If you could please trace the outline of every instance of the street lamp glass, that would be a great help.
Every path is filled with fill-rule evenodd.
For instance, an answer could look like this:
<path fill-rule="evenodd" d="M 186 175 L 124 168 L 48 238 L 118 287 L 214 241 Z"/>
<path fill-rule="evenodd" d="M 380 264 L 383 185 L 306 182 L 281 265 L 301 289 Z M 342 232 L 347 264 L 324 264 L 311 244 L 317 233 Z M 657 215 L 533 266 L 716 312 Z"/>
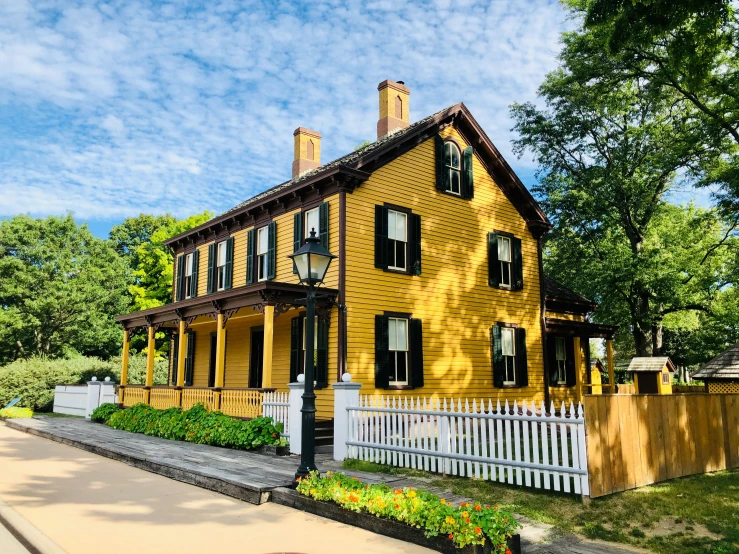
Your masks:
<path fill-rule="evenodd" d="M 316 285 L 322 283 L 324 279 L 332 259 L 336 257 L 329 252 L 320 244 L 320 240 L 315 235 L 313 230 L 310 237 L 306 241 L 304 245 L 293 254 L 288 256 L 293 260 L 295 270 L 298 275 L 301 282 L 306 285 Z"/>

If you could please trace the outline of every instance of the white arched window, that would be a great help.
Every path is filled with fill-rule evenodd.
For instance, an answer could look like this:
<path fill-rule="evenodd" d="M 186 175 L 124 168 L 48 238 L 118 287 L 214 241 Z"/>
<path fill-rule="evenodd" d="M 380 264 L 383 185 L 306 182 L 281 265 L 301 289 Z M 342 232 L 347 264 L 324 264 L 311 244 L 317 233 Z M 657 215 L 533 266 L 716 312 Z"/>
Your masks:
<path fill-rule="evenodd" d="M 455 143 L 447 140 L 444 147 L 445 158 L 445 167 L 448 174 L 448 181 L 449 187 L 448 192 L 458 195 L 461 195 L 461 158 L 459 149 Z"/>

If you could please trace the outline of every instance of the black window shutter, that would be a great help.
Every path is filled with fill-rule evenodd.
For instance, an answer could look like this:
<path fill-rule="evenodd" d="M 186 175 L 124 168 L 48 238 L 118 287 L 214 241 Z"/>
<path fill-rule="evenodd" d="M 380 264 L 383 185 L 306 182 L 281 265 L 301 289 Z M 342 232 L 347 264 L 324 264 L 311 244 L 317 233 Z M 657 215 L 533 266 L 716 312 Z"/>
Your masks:
<path fill-rule="evenodd" d="M 375 315 L 375 387 L 379 389 L 388 388 L 389 382 L 389 317 L 381 315 Z"/>
<path fill-rule="evenodd" d="M 576 383 L 576 375 L 575 358 L 574 341 L 572 337 L 567 337 L 565 340 L 566 348 L 565 346 L 566 356 L 566 386 L 574 386 Z"/>
<path fill-rule="evenodd" d="M 185 386 L 192 386 L 193 382 L 194 364 L 195 345 L 196 333 L 191 331 L 187 333 L 187 353 L 185 363 Z"/>
<path fill-rule="evenodd" d="M 328 386 L 328 322 L 319 316 L 317 328 L 317 351 L 315 371 L 316 388 L 324 388 Z"/>
<path fill-rule="evenodd" d="M 499 286 L 501 279 L 501 271 L 498 256 L 498 236 L 494 233 L 488 233 L 488 262 L 489 284 L 491 286 Z"/>
<path fill-rule="evenodd" d="M 522 243 L 520 238 L 513 238 L 511 241 L 512 245 L 513 277 L 513 288 L 517 290 L 523 289 L 523 280 L 522 257 Z"/>
<path fill-rule="evenodd" d="M 208 247 L 208 264 L 207 287 L 207 293 L 209 294 L 214 292 L 215 282 L 214 278 L 215 268 L 215 251 L 216 245 L 211 243 Z"/>
<path fill-rule="evenodd" d="M 376 205 L 375 208 L 375 267 L 387 270 L 388 264 L 388 209 L 383 206 Z"/>
<path fill-rule="evenodd" d="M 516 382 L 517 386 L 522 387 L 528 386 L 528 368 L 527 361 L 526 338 L 526 331 L 522 328 L 518 328 L 515 333 L 516 337 Z"/>
<path fill-rule="evenodd" d="M 232 288 L 233 274 L 233 266 L 234 244 L 234 237 L 229 237 L 226 242 L 226 255 L 225 276 L 224 289 L 228 289 Z"/>
<path fill-rule="evenodd" d="M 184 296 L 184 268 L 185 256 L 180 254 L 177 259 L 177 281 L 176 300 L 179 301 L 183 300 Z"/>
<path fill-rule="evenodd" d="M 463 164 L 462 187 L 462 197 L 468 199 L 472 199 L 474 195 L 473 168 L 473 148 L 469 146 L 463 150 Z"/>
<path fill-rule="evenodd" d="M 492 357 L 493 379 L 493 383 L 495 387 L 502 388 L 505 378 L 505 370 L 502 352 L 501 329 L 498 325 L 491 327 L 491 347 Z"/>
<path fill-rule="evenodd" d="M 298 212 L 294 214 L 293 231 L 293 252 L 296 252 L 302 245 L 302 240 L 303 216 L 302 212 Z M 293 273 L 297 275 L 297 272 L 293 266 Z"/>
<path fill-rule="evenodd" d="M 416 275 L 421 275 L 421 216 L 416 214 L 411 214 L 409 220 L 409 269 L 409 273 Z"/>
<path fill-rule="evenodd" d="M 301 373 L 300 368 L 300 353 L 301 347 L 300 343 L 302 335 L 302 316 L 298 316 L 291 319 L 291 335 L 290 366 L 290 382 L 296 382 L 298 374 Z"/>
<path fill-rule="evenodd" d="M 273 221 L 268 224 L 268 266 L 267 279 L 274 279 L 276 274 L 276 223 Z"/>
<path fill-rule="evenodd" d="M 319 206 L 319 237 L 321 245 L 328 250 L 329 246 L 329 205 L 326 201 Z"/>
<path fill-rule="evenodd" d="M 247 243 L 246 266 L 246 284 L 249 285 L 254 283 L 254 268 L 255 246 L 255 230 L 252 229 L 247 232 Z"/>
<path fill-rule="evenodd" d="M 416 387 L 424 387 L 423 349 L 422 330 L 422 321 L 419 319 L 410 319 L 409 323 L 410 355 L 411 386 Z"/>
<path fill-rule="evenodd" d="M 172 360 L 171 384 L 176 386 L 177 382 L 178 363 L 179 351 L 179 334 L 174 334 L 172 338 L 172 342 L 173 350 L 171 358 Z"/>
<path fill-rule="evenodd" d="M 199 250 L 195 249 L 193 253 L 193 268 L 192 273 L 191 296 L 193 298 L 197 296 L 198 288 L 199 264 Z"/>
<path fill-rule="evenodd" d="M 546 348 L 547 362 L 549 374 L 549 382 L 551 386 L 558 386 L 558 369 L 556 357 L 556 337 L 548 336 L 546 339 Z"/>
<path fill-rule="evenodd" d="M 438 133 L 435 137 L 435 147 L 436 169 L 436 188 L 440 191 L 446 191 L 449 189 L 448 178 L 448 172 L 445 166 L 445 144 L 443 139 Z"/>

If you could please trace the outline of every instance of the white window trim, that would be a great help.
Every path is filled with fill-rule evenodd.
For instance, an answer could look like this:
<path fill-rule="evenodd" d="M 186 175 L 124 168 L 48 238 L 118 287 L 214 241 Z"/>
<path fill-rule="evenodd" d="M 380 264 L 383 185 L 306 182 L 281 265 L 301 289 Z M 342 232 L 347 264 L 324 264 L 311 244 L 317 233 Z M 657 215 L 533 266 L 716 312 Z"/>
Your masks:
<path fill-rule="evenodd" d="M 409 348 L 410 344 L 409 329 L 409 320 L 406 318 L 388 318 L 388 328 L 391 321 L 396 321 L 396 334 L 398 322 L 402 322 L 405 327 L 405 350 L 397 350 L 399 349 L 391 350 L 388 343 L 388 350 L 390 354 L 396 356 L 399 352 L 405 354 L 406 365 L 405 363 L 406 371 L 406 377 L 405 381 L 398 381 L 389 379 L 388 384 L 390 386 L 408 386 L 409 382 L 408 378 L 409 376 Z M 396 364 L 396 376 L 397 374 L 397 362 Z M 396 339 L 396 346 L 397 344 L 397 337 Z M 389 327 L 388 332 L 389 334 Z"/>
<path fill-rule="evenodd" d="M 445 141 L 445 153 L 444 151 L 445 165 L 448 173 L 449 185 L 447 192 L 452 195 L 461 196 L 462 180 L 462 153 L 458 146 L 453 141 Z M 452 164 L 446 164 L 446 150 L 447 146 L 455 148 L 458 154 L 459 166 L 455 168 Z M 453 180 L 452 179 L 452 172 L 457 171 L 459 175 L 459 191 L 454 192 L 451 188 Z"/>
<path fill-rule="evenodd" d="M 567 380 L 567 372 L 566 368 L 567 358 L 566 339 L 563 337 L 555 337 L 555 360 L 557 364 L 557 384 L 566 384 Z M 562 340 L 562 348 L 563 358 L 560 360 L 557 356 L 557 343 Z M 564 362 L 563 367 L 563 371 L 564 372 L 560 373 L 559 363 L 560 361 Z"/>
<path fill-rule="evenodd" d="M 268 267 L 269 237 L 269 232 L 268 225 L 257 229 L 256 242 L 256 251 L 257 272 L 258 282 L 262 282 L 268 280 L 269 267 Z M 263 231 L 267 236 L 267 246 L 265 252 L 260 252 L 261 241 L 260 240 L 260 235 Z M 264 276 L 260 275 L 262 268 L 262 256 L 264 256 L 266 268 L 265 267 Z"/>
<path fill-rule="evenodd" d="M 503 334 L 508 333 L 512 335 L 511 340 L 511 344 L 513 351 L 513 355 L 502 355 L 504 364 L 504 378 L 503 385 L 516 385 L 516 375 L 517 371 L 516 362 L 516 333 L 515 328 L 507 327 L 501 327 L 501 350 L 502 352 Z M 513 380 L 508 380 L 508 358 L 510 358 L 513 365 Z"/>
<path fill-rule="evenodd" d="M 185 272 L 184 279 L 185 285 L 184 285 L 186 294 L 182 295 L 186 299 L 193 298 L 192 282 L 192 278 L 194 270 L 194 253 L 190 253 L 185 256 Z"/>
<path fill-rule="evenodd" d="M 408 231 L 409 219 L 408 214 L 400 211 L 389 209 L 388 212 L 388 239 L 397 242 L 402 242 L 405 246 L 405 266 L 401 267 L 388 264 L 388 269 L 403 272 L 407 271 L 408 259 L 408 252 L 407 248 L 408 244 Z M 389 221 L 391 213 L 395 214 L 395 217 L 402 216 L 405 220 L 405 240 L 401 241 L 398 239 L 390 239 L 390 230 Z M 395 259 L 395 254 L 393 251 L 393 256 Z"/>
<path fill-rule="evenodd" d="M 216 243 L 215 256 L 216 254 L 216 290 L 221 291 L 225 290 L 225 272 L 227 253 L 227 241 L 223 241 Z M 223 248 L 224 254 L 224 262 L 221 266 L 220 261 L 220 254 L 221 248 Z"/>
<path fill-rule="evenodd" d="M 303 232 L 303 242 L 310 237 L 310 233 L 312 229 L 315 230 L 316 237 L 319 237 L 320 231 L 320 210 L 317 206 L 315 209 L 308 210 L 304 213 Z M 312 227 L 308 224 L 310 219 L 309 214 L 312 214 L 315 213 L 315 219 L 318 224 Z"/>
<path fill-rule="evenodd" d="M 502 260 L 499 255 L 498 261 L 501 271 L 501 281 L 499 284 L 499 288 L 512 289 L 512 241 L 510 237 L 500 235 L 497 237 L 498 243 L 498 253 L 502 252 L 500 246 L 502 241 L 508 241 L 508 260 Z M 508 277 L 508 284 L 503 284 L 503 275 L 507 273 Z"/>

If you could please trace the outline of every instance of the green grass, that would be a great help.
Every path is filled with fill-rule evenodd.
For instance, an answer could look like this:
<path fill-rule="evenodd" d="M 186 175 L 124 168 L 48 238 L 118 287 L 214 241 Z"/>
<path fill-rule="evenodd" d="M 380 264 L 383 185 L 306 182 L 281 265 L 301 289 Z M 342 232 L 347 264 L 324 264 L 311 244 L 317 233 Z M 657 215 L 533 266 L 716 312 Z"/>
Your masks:
<path fill-rule="evenodd" d="M 486 504 L 493 504 L 540 522 L 551 524 L 561 533 L 578 533 L 589 538 L 628 544 L 663 554 L 739 554 L 739 470 L 692 476 L 595 499 L 586 507 L 578 496 L 513 486 L 472 479 L 451 477 L 444 478 L 435 474 L 347 459 L 343 466 L 347 469 L 432 478 L 431 485 Z M 659 535 L 654 533 L 659 522 L 670 527 Z M 720 537 L 700 536 L 704 529 Z"/>

